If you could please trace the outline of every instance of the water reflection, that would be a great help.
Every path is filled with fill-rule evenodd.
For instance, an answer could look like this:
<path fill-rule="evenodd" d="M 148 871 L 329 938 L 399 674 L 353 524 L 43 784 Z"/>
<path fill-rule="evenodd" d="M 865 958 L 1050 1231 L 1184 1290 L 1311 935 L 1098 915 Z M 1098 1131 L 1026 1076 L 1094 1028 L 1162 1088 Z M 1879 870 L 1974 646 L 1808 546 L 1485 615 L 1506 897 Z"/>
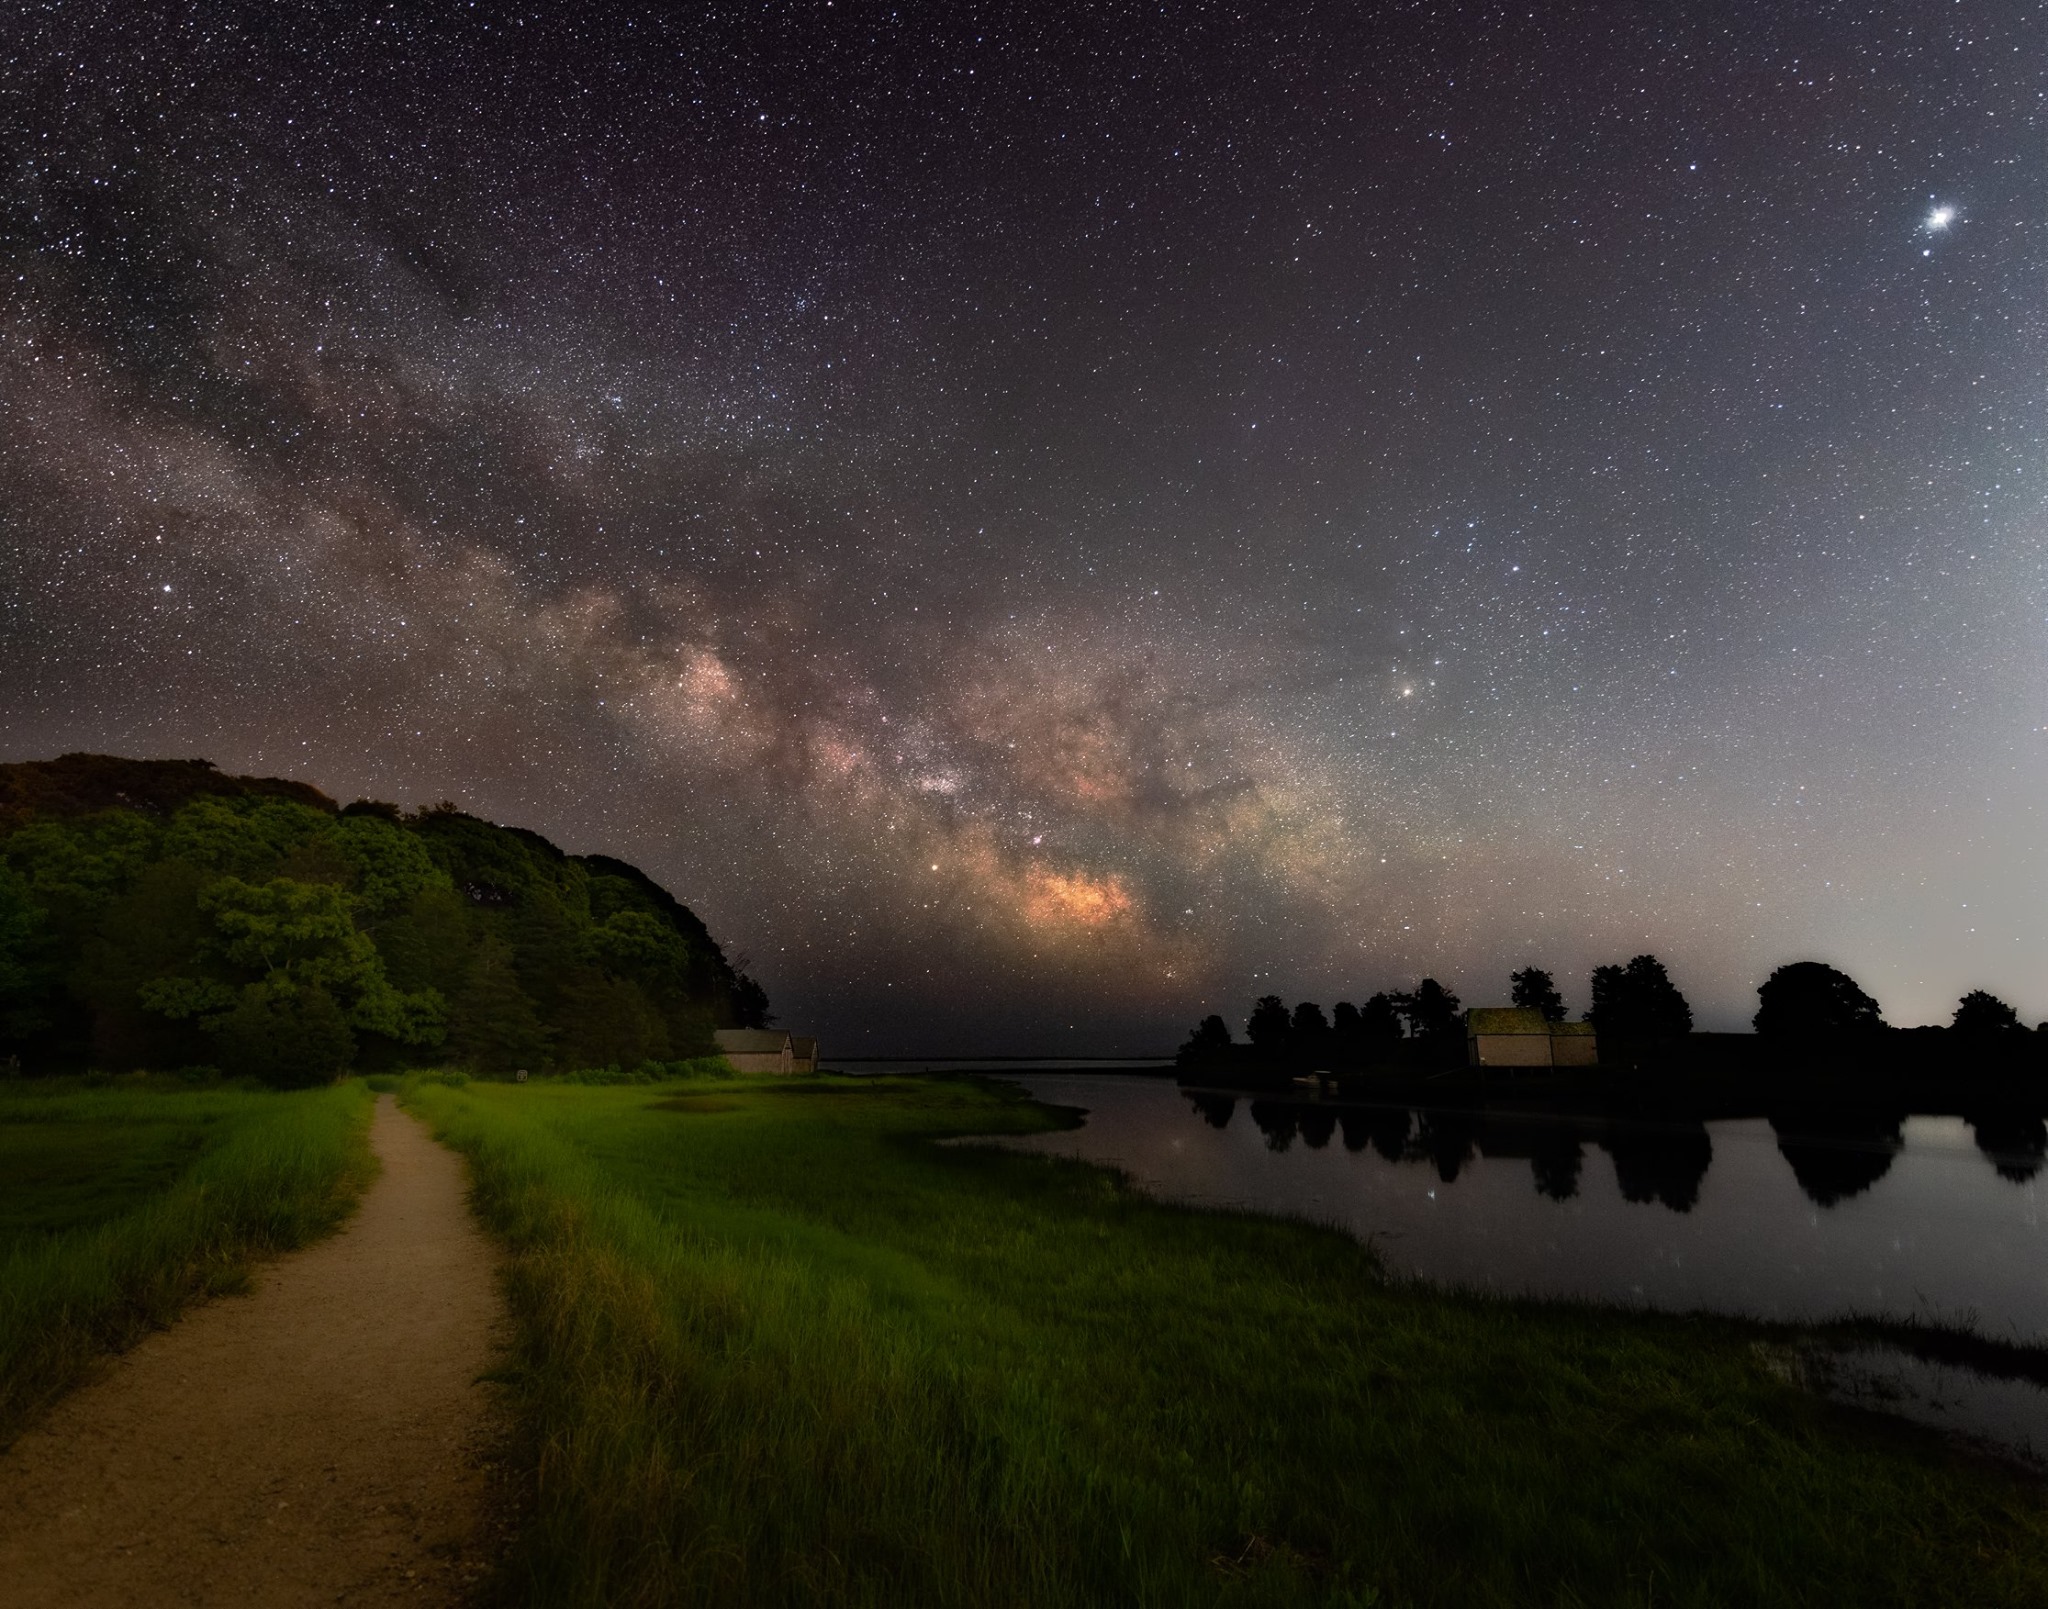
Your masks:
<path fill-rule="evenodd" d="M 1992 1160 L 1999 1176 L 2016 1183 L 2025 1183 L 2040 1173 L 2048 1156 L 2048 1124 L 2038 1112 L 1999 1109 L 1974 1113 L 1966 1117 L 1979 1148 Z"/>
<path fill-rule="evenodd" d="M 1343 1150 L 1356 1153 L 1370 1149 L 1389 1162 L 1426 1163 L 1448 1185 L 1477 1157 L 1528 1160 L 1536 1193 L 1558 1202 L 1579 1194 L 1588 1144 L 1595 1145 L 1611 1158 L 1622 1199 L 1688 1213 L 1696 1206 L 1715 1154 L 1706 1120 L 1696 1117 L 1601 1116 L 1349 1105 L 1305 1097 L 1264 1096 L 1248 1100 L 1251 1117 L 1272 1154 L 1286 1154 L 1298 1138 L 1313 1151 L 1325 1148 L 1341 1133 Z M 1807 1200 L 1830 1209 L 1867 1191 L 1883 1179 L 1904 1146 L 1902 1111 L 1857 1106 L 1811 1104 L 1774 1110 L 1767 1118 L 1781 1155 Z M 2026 1184 L 2048 1167 L 2048 1121 L 2032 1109 L 1997 1108 L 1965 1117 L 1978 1148 L 2005 1180 Z M 1238 1095 L 1194 1088 L 1179 1093 L 1210 1128 L 1227 1129 L 1241 1101 Z"/>
<path fill-rule="evenodd" d="M 1807 1105 L 1773 1112 L 1769 1118 L 1781 1152 L 1807 1196 L 1819 1205 L 1830 1208 L 1870 1188 L 1887 1173 L 1902 1147 L 1905 1114 L 1843 1105 L 1817 1106 Z"/>
<path fill-rule="evenodd" d="M 1369 1238 L 1393 1267 L 1428 1278 L 1505 1290 L 1581 1295 L 1683 1310 L 1701 1308 L 1799 1320 L 1874 1313 L 1980 1327 L 1987 1334 L 2048 1341 L 2048 1129 L 2041 1107 L 2007 1101 L 1955 1116 L 1910 1115 L 1888 1105 L 1786 1105 L 1767 1114 L 1380 1106 L 1302 1093 L 1182 1089 L 1156 1079 L 1042 1076 L 1023 1080 L 1042 1099 L 1088 1110 L 1083 1128 L 1018 1143 L 1120 1166 L 1144 1187 L 1170 1199 L 1269 1210 L 1331 1221 Z"/>

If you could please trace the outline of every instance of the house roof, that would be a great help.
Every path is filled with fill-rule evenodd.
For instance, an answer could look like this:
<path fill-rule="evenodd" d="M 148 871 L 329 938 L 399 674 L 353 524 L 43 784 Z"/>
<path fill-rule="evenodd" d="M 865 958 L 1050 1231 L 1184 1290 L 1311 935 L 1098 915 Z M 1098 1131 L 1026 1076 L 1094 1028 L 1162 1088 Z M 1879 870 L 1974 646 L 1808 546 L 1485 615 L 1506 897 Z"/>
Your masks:
<path fill-rule="evenodd" d="M 761 1054 L 778 1054 L 790 1045 L 791 1035 L 785 1030 L 763 1029 L 726 1029 L 716 1031 L 713 1037 L 720 1053 Z"/>
<path fill-rule="evenodd" d="M 1552 1027 L 1539 1009 L 1516 1007 L 1478 1007 L 1466 1011 L 1467 1034 L 1478 1035 L 1549 1035 Z"/>

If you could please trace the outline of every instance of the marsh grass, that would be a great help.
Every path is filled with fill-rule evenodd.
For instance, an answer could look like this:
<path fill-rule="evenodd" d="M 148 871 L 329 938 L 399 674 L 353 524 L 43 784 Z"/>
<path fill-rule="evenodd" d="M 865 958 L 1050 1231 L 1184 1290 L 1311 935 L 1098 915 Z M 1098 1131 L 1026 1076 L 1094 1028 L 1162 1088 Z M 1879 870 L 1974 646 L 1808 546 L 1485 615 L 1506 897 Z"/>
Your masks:
<path fill-rule="evenodd" d="M 370 1095 L 359 1083 L 291 1094 L 233 1089 L 99 1088 L 12 1088 L 0 1094 L 0 1447 L 107 1352 L 124 1348 L 169 1320 L 191 1299 L 240 1287 L 252 1258 L 300 1245 L 335 1227 L 347 1213 L 373 1170 L 367 1140 Z"/>
<path fill-rule="evenodd" d="M 1772 1375 L 1748 1326 L 1458 1297 L 1388 1282 L 1356 1241 L 1298 1224 L 1152 1204 L 1108 1172 L 1054 1159 L 929 1143 L 943 1136 L 1045 1128 L 1052 1115 L 1000 1092 L 951 1081 L 738 1079 L 707 1088 L 413 1087 L 408 1096 L 472 1161 L 480 1206 L 507 1241 L 523 1350 L 513 1379 L 532 1443 L 535 1509 L 506 1581 L 513 1597 L 546 1604 L 868 1605 L 2035 1604 L 2048 1601 L 2048 1509 L 2041 1485 L 1907 1430 L 1832 1412 Z"/>

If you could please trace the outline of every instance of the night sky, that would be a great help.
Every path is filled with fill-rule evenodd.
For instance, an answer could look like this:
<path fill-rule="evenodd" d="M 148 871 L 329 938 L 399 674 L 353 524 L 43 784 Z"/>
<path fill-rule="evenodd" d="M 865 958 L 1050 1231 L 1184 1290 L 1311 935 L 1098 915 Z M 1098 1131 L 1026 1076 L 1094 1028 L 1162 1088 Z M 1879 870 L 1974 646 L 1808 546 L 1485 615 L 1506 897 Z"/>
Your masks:
<path fill-rule="evenodd" d="M 1535 960 L 1582 1010 L 1590 966 L 1654 950 L 1708 1027 L 1744 1027 L 1769 969 L 1805 957 L 1845 966 L 1900 1024 L 1942 1019 L 1970 986 L 2048 1016 L 2048 11 L 2016 4 L 1841 6 L 862 5 L 708 7 L 24 6 L 0 32 L 0 760 L 84 750 L 212 760 L 411 806 L 441 800 L 645 865 L 753 964 L 784 1020 L 840 1051 L 1151 1052 L 1268 991 L 1330 1003 L 1434 975 L 1481 1004 Z"/>

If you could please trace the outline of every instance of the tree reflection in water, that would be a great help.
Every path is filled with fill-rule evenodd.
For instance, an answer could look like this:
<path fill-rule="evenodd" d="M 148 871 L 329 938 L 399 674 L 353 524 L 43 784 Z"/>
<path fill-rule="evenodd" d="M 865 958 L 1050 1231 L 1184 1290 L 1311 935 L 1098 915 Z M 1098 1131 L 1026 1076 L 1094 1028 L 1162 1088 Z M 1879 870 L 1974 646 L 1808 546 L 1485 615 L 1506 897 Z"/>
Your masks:
<path fill-rule="evenodd" d="M 1221 1130 L 1227 1128 L 1236 1110 L 1237 1098 L 1231 1095 L 1206 1092 L 1190 1091 L 1188 1097 L 1193 1107 L 1211 1127 Z"/>
<path fill-rule="evenodd" d="M 1544 1133 L 1532 1148 L 1530 1160 L 1535 1186 L 1540 1194 L 1558 1201 L 1569 1200 L 1577 1194 L 1584 1155 L 1583 1143 L 1575 1131 L 1563 1123 L 1547 1125 Z"/>
<path fill-rule="evenodd" d="M 1299 1109 L 1294 1103 L 1274 1100 L 1252 1100 L 1249 1108 L 1252 1118 L 1265 1137 L 1267 1149 L 1275 1153 L 1283 1153 L 1289 1149 L 1299 1129 Z"/>
<path fill-rule="evenodd" d="M 1712 1142 L 1703 1122 L 1692 1120 L 1615 1124 L 1599 1140 L 1613 1160 L 1618 1185 L 1625 1200 L 1642 1203 L 1659 1201 L 1676 1212 L 1689 1212 L 1699 1199 L 1701 1186 L 1712 1160 Z"/>
<path fill-rule="evenodd" d="M 1474 1157 L 1478 1122 L 1473 1113 L 1449 1109 L 1427 1109 L 1417 1114 L 1414 1134 L 1408 1145 L 1407 1155 L 1434 1162 L 1442 1183 L 1454 1183 L 1465 1163 Z"/>
<path fill-rule="evenodd" d="M 1831 1207 L 1870 1188 L 1886 1174 L 1904 1145 L 1902 1127 L 1905 1114 L 1895 1110 L 1834 1106 L 1782 1108 L 1768 1118 L 1778 1138 L 1778 1146 L 1804 1193 L 1819 1206 Z"/>
<path fill-rule="evenodd" d="M 2015 1183 L 2026 1183 L 2040 1173 L 2048 1156 L 2048 1124 L 2037 1111 L 2000 1108 L 1980 1111 L 1965 1115 L 1980 1150 L 1991 1160 L 2000 1176 Z"/>
<path fill-rule="evenodd" d="M 1540 1195 L 1562 1203 L 1579 1195 L 1587 1143 L 1596 1143 L 1610 1155 L 1622 1198 L 1688 1213 L 1698 1204 L 1714 1148 L 1704 1120 L 1672 1116 L 1655 1120 L 1604 1116 L 1349 1105 L 1284 1098 L 1252 1098 L 1249 1109 L 1269 1151 L 1284 1154 L 1299 1136 L 1310 1149 L 1323 1150 L 1341 1130 L 1344 1150 L 1358 1154 L 1369 1147 L 1388 1162 L 1428 1162 L 1446 1185 L 1455 1182 L 1475 1156 L 1529 1160 L 1534 1188 Z M 1806 1198 L 1827 1209 L 1868 1190 L 1885 1176 L 1904 1147 L 1902 1110 L 1813 1100 L 1781 1107 L 1768 1116 L 1780 1150 Z M 2048 1126 L 2037 1104 L 1978 1107 L 1966 1116 L 1980 1150 L 2004 1179 L 2024 1184 L 2048 1169 Z M 1229 1127 L 1240 1098 L 1227 1092 L 1185 1090 L 1193 1111 L 1215 1130 Z"/>

